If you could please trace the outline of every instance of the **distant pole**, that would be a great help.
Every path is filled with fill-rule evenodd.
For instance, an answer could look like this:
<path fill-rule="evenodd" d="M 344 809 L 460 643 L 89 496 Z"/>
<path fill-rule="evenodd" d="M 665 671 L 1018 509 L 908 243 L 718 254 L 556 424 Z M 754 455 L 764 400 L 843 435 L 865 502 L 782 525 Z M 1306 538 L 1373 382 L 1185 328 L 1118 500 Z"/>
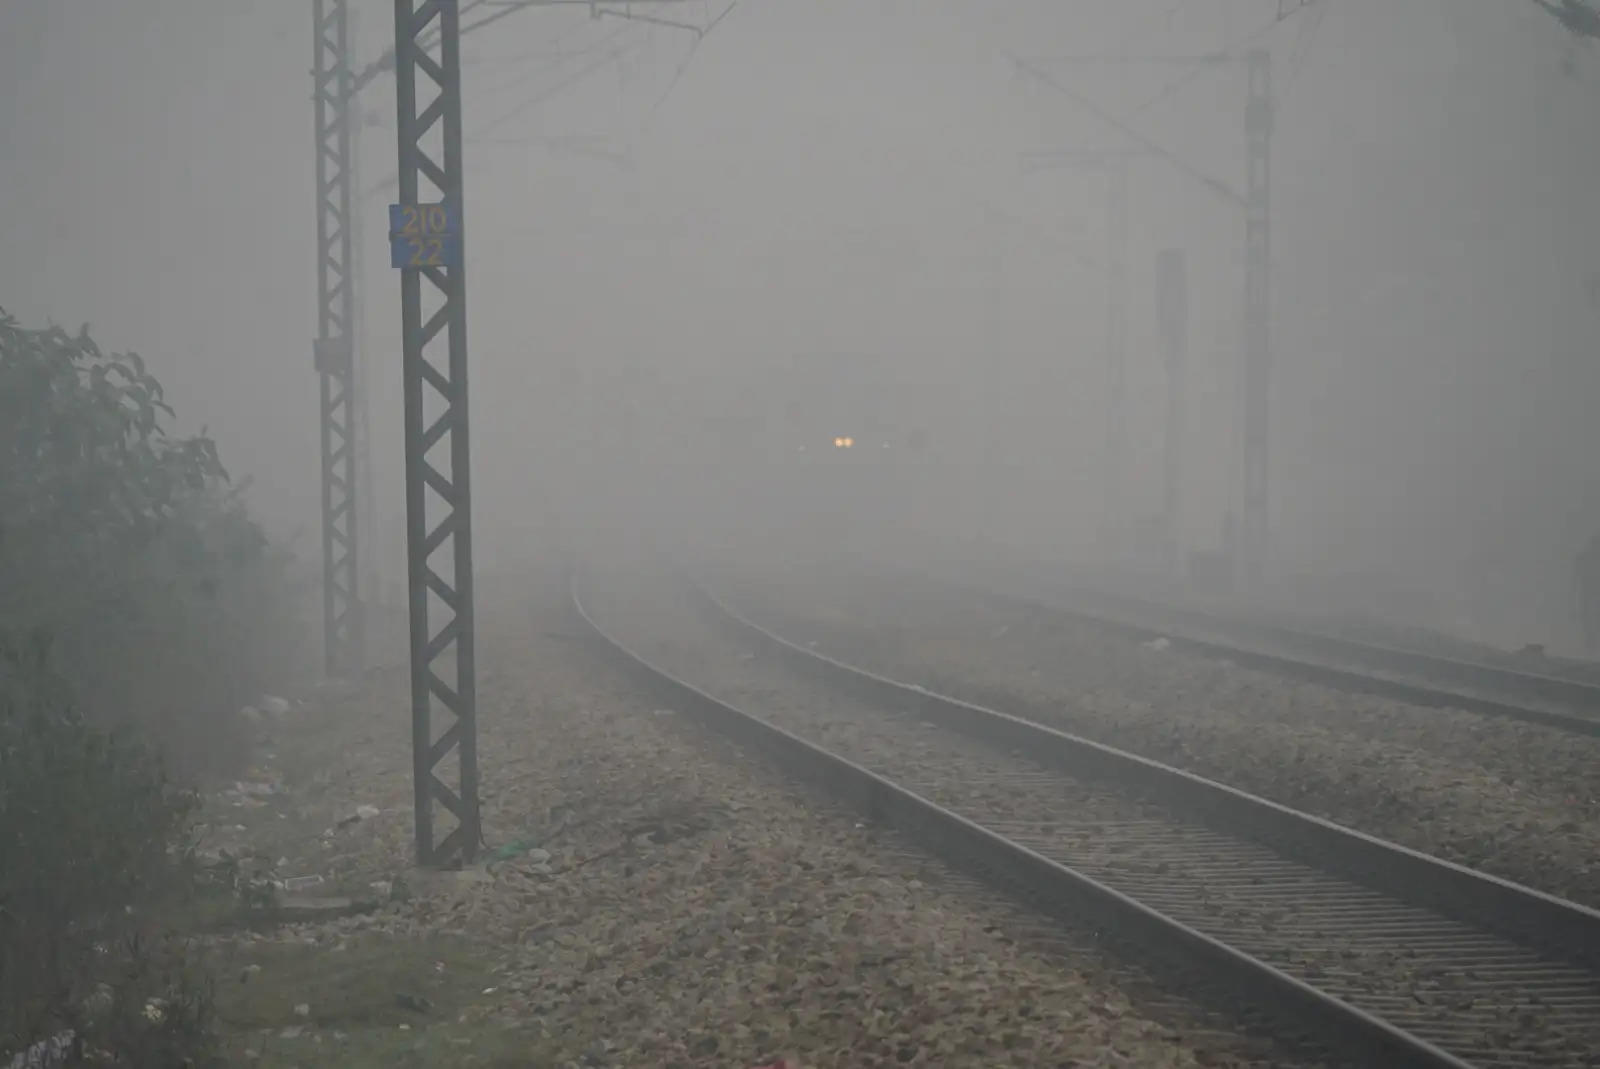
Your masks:
<path fill-rule="evenodd" d="M 368 303 L 365 299 L 365 207 L 361 200 L 361 135 L 366 123 L 358 101 L 352 99 L 350 113 L 350 170 L 353 201 L 350 222 L 352 252 L 351 269 L 354 312 L 352 338 L 353 377 L 356 387 L 353 402 L 353 423 L 356 466 L 362 475 L 356 494 L 359 528 L 368 542 L 364 552 L 365 574 L 357 577 L 364 613 L 380 600 L 380 541 L 376 536 L 376 483 L 371 444 L 370 399 L 372 387 L 372 362 L 368 343 L 369 331 Z M 352 9 L 349 15 L 351 42 L 359 42 L 359 13 Z"/>
<path fill-rule="evenodd" d="M 1115 153 L 1107 158 L 1107 176 L 1109 192 L 1107 266 L 1106 389 L 1107 419 L 1105 452 L 1103 461 L 1104 497 L 1101 535 L 1106 552 L 1115 555 L 1128 531 L 1126 511 L 1127 445 L 1127 351 L 1126 346 L 1129 165 L 1127 154 Z"/>
<path fill-rule="evenodd" d="M 476 724 L 474 607 L 468 422 L 466 306 L 459 19 L 457 0 L 394 0 L 399 203 L 390 206 L 391 264 L 401 272 L 415 831 L 418 864 L 442 868 L 472 859 L 480 842 Z M 455 827 L 440 841 L 434 835 L 435 804 L 455 819 Z M 453 720 L 441 734 L 433 734 L 432 710 L 435 697 Z M 439 769 L 453 754 L 459 763 L 455 789 L 438 776 Z M 430 626 L 430 603 L 437 605 L 444 618 L 437 631 Z M 443 148 L 437 159 L 423 146 L 437 140 Z M 419 186 L 425 179 L 431 191 L 426 201 L 420 198 Z M 423 285 L 431 292 L 425 319 Z M 419 103 L 419 85 L 429 99 Z M 436 23 L 437 38 L 427 40 Z"/>
<path fill-rule="evenodd" d="M 1017 62 L 1036 78 L 1072 98 L 1095 115 L 1211 191 L 1244 210 L 1246 221 L 1244 336 L 1242 367 L 1237 377 L 1240 397 L 1236 423 L 1240 428 L 1242 464 L 1229 464 L 1230 483 L 1239 467 L 1243 468 L 1240 519 L 1235 524 L 1232 501 L 1225 517 L 1225 542 L 1234 547 L 1229 556 L 1248 583 L 1262 580 L 1269 554 L 1268 448 L 1271 364 L 1270 295 L 1270 156 L 1273 115 L 1270 51 L 1255 48 L 1244 55 L 1248 84 L 1245 119 L 1247 138 L 1247 187 L 1243 195 L 1194 168 L 1085 97 L 1057 83 L 1025 61 Z M 1204 55 L 1155 57 L 1101 56 L 1062 57 L 1060 61 L 1080 63 L 1172 62 L 1206 64 L 1233 63 L 1237 57 L 1231 51 Z M 1315 0 L 1280 0 L 1273 26 L 1312 4 Z"/>
<path fill-rule="evenodd" d="M 314 112 L 316 141 L 318 334 L 314 346 L 314 366 L 320 377 L 321 496 L 325 670 L 329 676 L 353 676 L 364 664 L 364 614 L 359 582 L 357 493 L 360 471 L 356 455 L 353 422 L 358 389 L 353 368 L 355 280 L 352 270 L 351 185 L 353 83 L 346 0 L 314 0 Z"/>
<path fill-rule="evenodd" d="M 1270 296 L 1270 163 L 1273 116 L 1270 52 L 1257 49 L 1247 56 L 1248 90 L 1245 119 L 1248 156 L 1246 200 L 1246 259 L 1243 381 L 1243 512 L 1238 544 L 1245 583 L 1258 585 L 1265 571 L 1269 545 L 1268 470 L 1270 380 L 1272 368 L 1270 328 L 1271 303 Z"/>
<path fill-rule="evenodd" d="M 1186 428 L 1185 376 L 1188 308 L 1186 258 L 1182 249 L 1166 249 L 1159 256 L 1157 270 L 1157 311 L 1164 342 L 1167 386 L 1167 407 L 1164 440 L 1164 511 L 1163 521 L 1167 567 L 1170 578 L 1179 579 L 1183 573 L 1182 502 L 1182 453 Z"/>

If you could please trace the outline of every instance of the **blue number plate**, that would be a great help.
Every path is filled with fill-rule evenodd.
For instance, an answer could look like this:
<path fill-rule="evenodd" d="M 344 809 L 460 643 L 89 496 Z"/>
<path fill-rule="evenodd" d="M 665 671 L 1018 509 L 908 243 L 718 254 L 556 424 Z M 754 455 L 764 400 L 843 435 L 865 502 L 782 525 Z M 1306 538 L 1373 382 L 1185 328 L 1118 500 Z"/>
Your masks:
<path fill-rule="evenodd" d="M 395 268 L 460 267 L 462 259 L 462 243 L 459 236 L 450 236 L 427 238 L 391 236 L 391 266 Z"/>
<path fill-rule="evenodd" d="M 389 209 L 390 235 L 418 238 L 430 238 L 457 235 L 461 232 L 459 208 L 451 202 L 428 204 L 390 204 Z"/>

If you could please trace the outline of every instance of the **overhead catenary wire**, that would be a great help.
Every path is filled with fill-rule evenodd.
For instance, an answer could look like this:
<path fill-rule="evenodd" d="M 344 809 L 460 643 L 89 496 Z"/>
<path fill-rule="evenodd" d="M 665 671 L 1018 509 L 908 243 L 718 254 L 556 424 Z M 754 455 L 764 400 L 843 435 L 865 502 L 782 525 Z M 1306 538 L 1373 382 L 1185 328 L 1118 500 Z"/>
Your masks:
<path fill-rule="evenodd" d="M 527 86 L 530 82 L 558 73 L 576 61 L 593 58 L 603 53 L 608 60 L 614 58 L 617 53 L 615 46 L 618 39 L 635 32 L 635 26 L 621 25 L 612 29 L 586 47 L 572 50 L 559 59 L 551 61 L 497 82 L 474 90 L 475 98 L 488 94 L 497 94 Z"/>
<path fill-rule="evenodd" d="M 1300 11 L 1309 8 L 1316 10 L 1319 14 L 1325 10 L 1326 0 L 1321 5 L 1312 0 L 1303 0 L 1294 8 L 1286 8 L 1280 2 L 1276 13 L 1271 19 L 1236 41 L 1230 44 L 1210 61 L 1209 66 L 1221 61 L 1238 59 L 1245 48 L 1257 42 Z M 1174 79 L 1128 113 L 1127 119 L 1135 118 L 1164 102 L 1196 79 L 1207 70 L 1207 66 L 1197 66 Z"/>
<path fill-rule="evenodd" d="M 481 57 L 475 60 L 475 66 L 501 68 L 517 68 L 528 64 L 549 63 L 563 63 L 591 54 L 596 45 L 566 47 L 573 38 L 580 37 L 588 31 L 591 20 L 583 20 L 554 35 L 535 49 L 516 52 L 512 54 Z M 514 83 L 511 78 L 486 88 L 488 92 Z M 486 92 L 484 87 L 474 86 L 474 93 Z M 515 81 L 519 85 L 523 79 L 520 74 Z"/>
<path fill-rule="evenodd" d="M 534 96 L 522 101 L 496 118 L 467 135 L 469 141 L 481 140 L 488 134 L 548 100 L 553 98 L 590 75 L 614 62 L 620 53 L 613 49 L 565 76 L 552 85 L 541 88 Z M 634 44 L 621 55 L 636 50 L 643 45 Z"/>
<path fill-rule="evenodd" d="M 511 144 L 514 139 L 489 139 L 485 135 L 540 104 L 559 95 L 591 74 L 615 60 L 616 49 L 599 53 L 606 45 L 614 43 L 621 36 L 638 33 L 637 24 L 624 24 L 606 34 L 590 48 L 573 53 L 573 58 L 600 53 L 599 58 L 560 79 L 556 83 L 541 88 L 534 96 L 522 101 L 484 126 L 468 134 L 464 140 L 470 143 L 485 144 Z M 361 196 L 370 196 L 394 188 L 395 175 L 391 172 L 387 177 L 362 191 Z M 520 77 L 513 82 L 501 83 L 497 88 L 503 90 L 528 79 Z M 533 71 L 533 76 L 550 73 L 549 67 Z M 519 140 L 529 143 L 545 139 L 531 137 Z M 628 51 L 636 50 L 638 46 L 633 44 Z M 479 7 L 485 0 L 478 0 Z"/>
<path fill-rule="evenodd" d="M 1143 28 L 1124 37 L 1116 49 L 1117 53 L 1126 53 L 1139 41 L 1153 33 L 1170 29 L 1173 20 L 1182 9 L 1187 6 L 1190 0 L 1176 0 L 1162 11 Z"/>
<path fill-rule="evenodd" d="M 608 53 L 550 86 L 543 88 L 538 94 L 522 102 L 485 126 L 465 136 L 464 141 L 468 143 L 486 143 L 484 135 L 542 103 L 557 96 L 592 73 L 612 62 L 614 57 Z M 382 180 L 362 191 L 361 196 L 366 197 L 393 188 L 397 177 L 392 171 Z"/>
<path fill-rule="evenodd" d="M 1303 73 L 1308 63 L 1317 34 L 1329 9 L 1326 3 L 1317 6 L 1309 17 L 1302 23 L 1289 59 L 1289 76 L 1286 83 L 1277 95 L 1276 106 L 1280 107 Z"/>
<path fill-rule="evenodd" d="M 1223 181 L 1206 173 L 1113 114 L 1107 109 L 1019 57 L 1010 55 L 1012 61 L 1020 71 L 1073 100 L 1100 120 L 1236 207 L 1244 207 L 1244 197 Z"/>
<path fill-rule="evenodd" d="M 697 36 L 683 60 L 679 65 L 667 87 L 651 108 L 641 129 L 641 134 L 648 132 L 653 126 L 656 116 L 675 90 L 691 63 L 702 41 L 738 6 L 739 0 L 731 0 L 722 12 L 709 22 Z"/>
<path fill-rule="evenodd" d="M 1132 120 L 1172 95 L 1212 67 L 1239 59 L 1247 47 L 1255 43 L 1302 10 L 1313 7 L 1320 18 L 1326 3 L 1319 4 L 1314 0 L 1299 0 L 1291 7 L 1280 2 L 1271 19 L 1217 53 L 1192 57 L 1195 67 L 1170 82 L 1154 95 L 1121 118 L 1082 93 L 1071 88 L 1036 65 L 1013 54 L 1009 57 L 1019 70 L 1072 100 L 1104 123 L 1164 160 L 1179 171 L 1237 207 L 1244 207 L 1244 197 L 1225 182 L 1201 170 L 1131 125 Z M 1108 62 L 1134 61 L 1134 57 L 1105 57 Z M 1183 61 L 1184 57 L 1165 57 L 1173 61 Z"/>
<path fill-rule="evenodd" d="M 563 6 L 581 6 L 589 8 L 593 17 L 622 14 L 613 10 L 601 0 L 467 0 L 460 7 L 457 17 L 461 18 L 480 8 L 493 7 L 501 9 L 469 23 L 460 24 L 459 35 L 465 36 L 516 13 L 534 8 L 543 8 Z M 393 47 L 384 50 L 378 58 L 355 73 L 352 79 L 351 91 L 357 93 L 380 75 L 393 69 L 395 58 Z M 419 39 L 419 45 L 429 50 L 438 42 L 438 31 L 436 27 Z M 690 0 L 633 0 L 637 2 L 653 4 L 684 3 Z"/>
<path fill-rule="evenodd" d="M 612 49 L 603 56 L 536 94 L 469 135 L 468 142 L 483 144 L 527 144 L 545 142 L 551 140 L 541 136 L 490 138 L 486 136 L 519 115 L 551 98 L 612 62 L 636 53 L 644 45 L 640 41 L 623 50 Z M 695 40 L 688 53 L 678 66 L 670 83 L 651 108 L 641 133 L 647 130 L 688 69 L 701 42 L 725 20 L 738 5 L 739 0 L 732 0 L 704 26 L 666 22 L 673 28 L 685 28 L 695 31 Z M 626 17 L 628 22 L 605 36 L 590 49 L 570 54 L 573 58 L 593 53 L 640 25 L 662 25 L 666 20 L 639 17 L 637 13 L 626 15 L 619 12 L 619 17 Z M 589 154 L 626 168 L 631 168 L 631 150 L 625 148 L 621 154 L 590 150 Z M 504 83 L 497 88 L 504 89 L 508 85 Z"/>

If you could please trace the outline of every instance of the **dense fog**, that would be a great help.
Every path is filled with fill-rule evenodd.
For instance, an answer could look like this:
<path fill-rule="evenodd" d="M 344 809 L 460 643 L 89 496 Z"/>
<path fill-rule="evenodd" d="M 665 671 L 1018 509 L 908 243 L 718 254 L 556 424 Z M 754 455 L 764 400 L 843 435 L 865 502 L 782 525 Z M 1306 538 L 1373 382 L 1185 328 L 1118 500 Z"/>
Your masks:
<path fill-rule="evenodd" d="M 1503 645 L 1576 643 L 1572 560 L 1600 525 L 1600 430 L 1588 411 L 1600 388 L 1595 126 L 1600 60 L 1535 5 L 1514 0 L 1319 0 L 1281 20 L 1273 0 L 1006 0 L 741 0 L 636 6 L 709 33 L 560 6 L 519 12 L 464 40 L 473 447 L 478 555 L 486 567 L 571 545 L 593 526 L 659 528 L 675 540 L 786 538 L 820 544 L 846 530 L 875 531 L 875 552 L 1007 554 L 1050 562 L 1144 554 L 1139 537 L 1104 539 L 1110 153 L 1156 147 L 1128 161 L 1126 274 L 1128 465 L 1119 530 L 1136 531 L 1160 512 L 1166 396 L 1154 289 L 1158 253 L 1184 249 L 1189 283 L 1181 546 L 1216 550 L 1238 482 L 1236 401 L 1243 301 L 1244 69 L 1238 62 L 1195 64 L 1181 58 L 1265 47 L 1273 54 L 1271 583 L 1296 597 L 1420 622 Z M 192 430 L 205 423 L 271 529 L 315 560 L 318 504 L 310 4 L 207 0 L 8 0 L 0 15 L 0 305 L 28 322 L 91 323 L 102 346 L 144 353 Z M 398 292 L 384 236 L 395 156 L 393 81 L 380 77 L 361 96 L 362 329 L 372 407 L 377 563 L 389 590 L 404 580 Z M 392 5 L 356 0 L 360 61 L 392 44 Z"/>

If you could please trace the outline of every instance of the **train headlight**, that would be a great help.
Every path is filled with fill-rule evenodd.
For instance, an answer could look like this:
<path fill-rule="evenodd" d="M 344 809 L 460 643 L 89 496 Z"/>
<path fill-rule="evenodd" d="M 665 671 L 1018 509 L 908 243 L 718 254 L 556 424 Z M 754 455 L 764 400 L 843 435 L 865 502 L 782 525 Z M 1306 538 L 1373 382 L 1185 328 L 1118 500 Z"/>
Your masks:
<path fill-rule="evenodd" d="M 850 437 L 835 437 L 834 442 L 835 448 L 840 448 L 847 449 L 853 447 L 855 441 Z"/>

